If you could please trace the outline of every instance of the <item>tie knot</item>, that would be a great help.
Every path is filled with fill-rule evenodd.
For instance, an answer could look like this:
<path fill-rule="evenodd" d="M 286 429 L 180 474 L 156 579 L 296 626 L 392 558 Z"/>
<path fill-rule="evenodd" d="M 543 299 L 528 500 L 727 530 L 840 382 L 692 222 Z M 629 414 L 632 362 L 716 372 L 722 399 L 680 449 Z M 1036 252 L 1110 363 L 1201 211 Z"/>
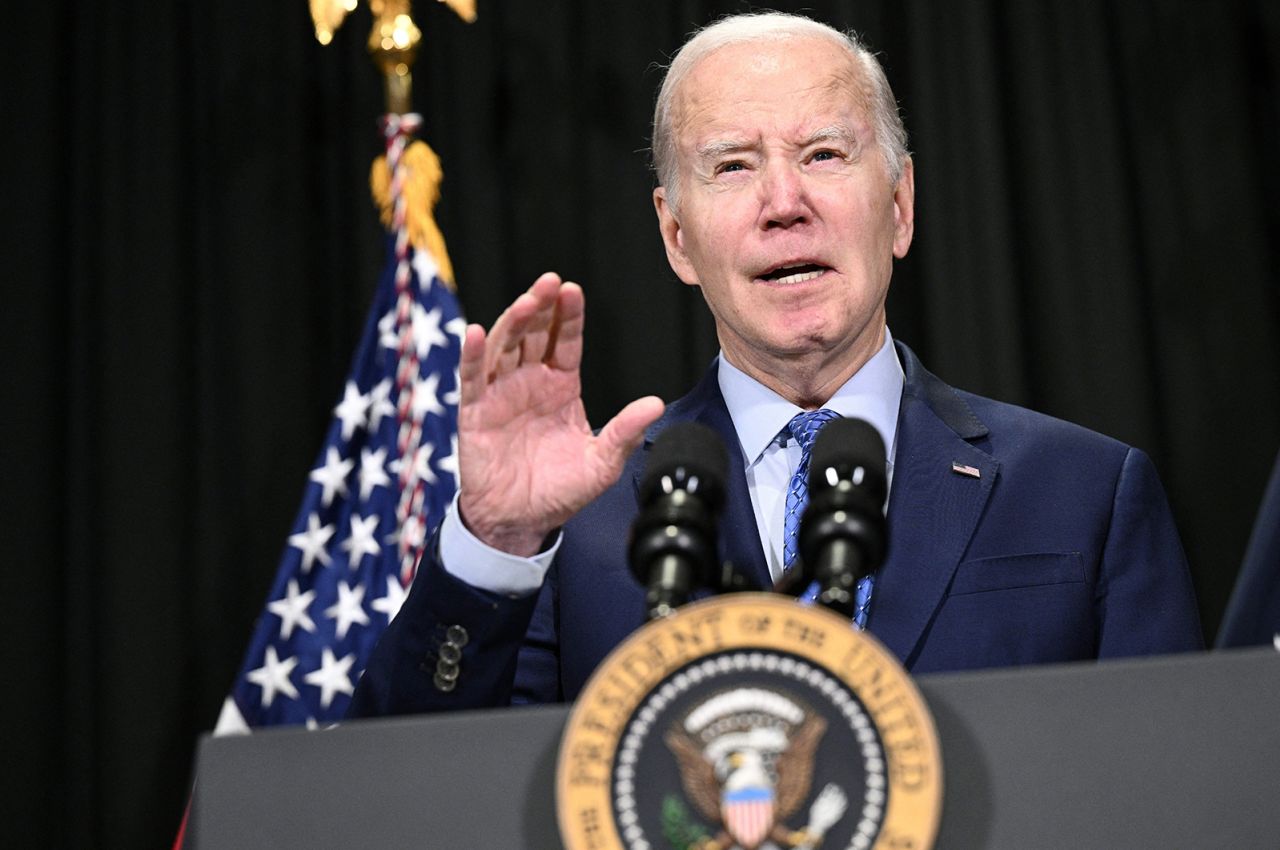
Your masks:
<path fill-rule="evenodd" d="M 839 414 L 824 408 L 817 410 L 798 414 L 789 421 L 787 429 L 791 435 L 799 444 L 803 452 L 807 455 L 818 433 L 825 424 L 831 420 L 840 418 Z"/>

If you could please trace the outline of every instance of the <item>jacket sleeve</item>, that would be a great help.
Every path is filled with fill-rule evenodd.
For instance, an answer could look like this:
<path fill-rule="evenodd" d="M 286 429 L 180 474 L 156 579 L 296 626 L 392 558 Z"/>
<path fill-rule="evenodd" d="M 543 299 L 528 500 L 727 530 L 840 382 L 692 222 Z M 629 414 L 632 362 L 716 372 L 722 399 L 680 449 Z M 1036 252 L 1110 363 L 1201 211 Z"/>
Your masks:
<path fill-rule="evenodd" d="M 524 640 L 541 597 L 549 595 L 547 591 L 519 597 L 509 597 L 473 587 L 451 575 L 439 560 L 438 531 L 427 547 L 412 587 L 399 613 L 382 634 L 351 700 L 347 716 L 355 718 L 501 706 L 510 704 Z M 554 693 L 554 682 L 541 682 L 537 674 L 548 666 L 544 663 L 522 678 L 522 702 L 537 694 Z M 554 633 L 547 634 L 545 625 L 536 632 L 542 641 L 554 645 Z M 538 622 L 549 622 L 550 610 Z"/>
<path fill-rule="evenodd" d="M 1098 654 L 1099 658 L 1192 651 L 1203 648 L 1203 638 L 1190 573 L 1163 488 L 1151 461 L 1142 451 L 1130 448 L 1125 456 L 1116 485 L 1095 601 L 1099 617 Z"/>

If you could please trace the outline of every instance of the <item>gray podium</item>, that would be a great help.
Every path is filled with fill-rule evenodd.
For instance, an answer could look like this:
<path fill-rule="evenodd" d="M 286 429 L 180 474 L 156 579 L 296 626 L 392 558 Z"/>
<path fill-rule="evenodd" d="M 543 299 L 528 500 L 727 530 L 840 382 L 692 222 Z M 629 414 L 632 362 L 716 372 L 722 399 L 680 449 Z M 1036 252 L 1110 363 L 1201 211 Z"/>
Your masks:
<path fill-rule="evenodd" d="M 918 682 L 937 722 L 945 765 L 945 801 L 938 848 L 1280 848 L 1280 654 L 1268 648 L 1140 660 L 921 677 Z M 554 777 L 559 737 L 567 715 L 566 707 L 540 707 L 358 722 L 322 732 L 282 730 L 200 741 L 189 848 L 496 848 L 561 848 L 555 820 Z"/>

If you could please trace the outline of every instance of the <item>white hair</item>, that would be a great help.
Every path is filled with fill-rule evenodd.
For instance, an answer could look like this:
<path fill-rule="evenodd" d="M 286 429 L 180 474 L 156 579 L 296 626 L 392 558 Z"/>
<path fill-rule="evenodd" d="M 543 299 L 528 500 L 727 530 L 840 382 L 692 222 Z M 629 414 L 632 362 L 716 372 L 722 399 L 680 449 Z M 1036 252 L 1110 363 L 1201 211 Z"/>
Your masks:
<path fill-rule="evenodd" d="M 679 186 L 672 111 L 678 87 L 698 62 L 723 47 L 741 43 L 805 37 L 825 38 L 846 50 L 862 73 L 876 141 L 886 162 L 891 184 L 898 183 L 909 155 L 906 131 L 882 65 L 854 32 L 845 33 L 804 16 L 775 12 L 731 15 L 695 33 L 673 57 L 659 91 L 654 109 L 652 151 L 653 163 L 659 185 L 666 188 L 667 202 L 676 209 Z"/>

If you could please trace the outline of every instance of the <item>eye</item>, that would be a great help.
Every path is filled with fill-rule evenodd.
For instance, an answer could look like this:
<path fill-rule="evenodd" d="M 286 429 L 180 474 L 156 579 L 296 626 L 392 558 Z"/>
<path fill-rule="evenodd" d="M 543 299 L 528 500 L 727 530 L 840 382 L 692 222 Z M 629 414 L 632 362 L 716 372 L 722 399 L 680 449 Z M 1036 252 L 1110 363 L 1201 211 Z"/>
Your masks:
<path fill-rule="evenodd" d="M 747 170 L 744 162 L 735 160 L 722 163 L 717 166 L 715 170 L 717 174 L 741 171 Z"/>
<path fill-rule="evenodd" d="M 831 149 L 822 149 L 814 152 L 810 157 L 811 161 L 818 162 L 828 161 L 842 159 L 842 154 L 838 151 Z"/>

